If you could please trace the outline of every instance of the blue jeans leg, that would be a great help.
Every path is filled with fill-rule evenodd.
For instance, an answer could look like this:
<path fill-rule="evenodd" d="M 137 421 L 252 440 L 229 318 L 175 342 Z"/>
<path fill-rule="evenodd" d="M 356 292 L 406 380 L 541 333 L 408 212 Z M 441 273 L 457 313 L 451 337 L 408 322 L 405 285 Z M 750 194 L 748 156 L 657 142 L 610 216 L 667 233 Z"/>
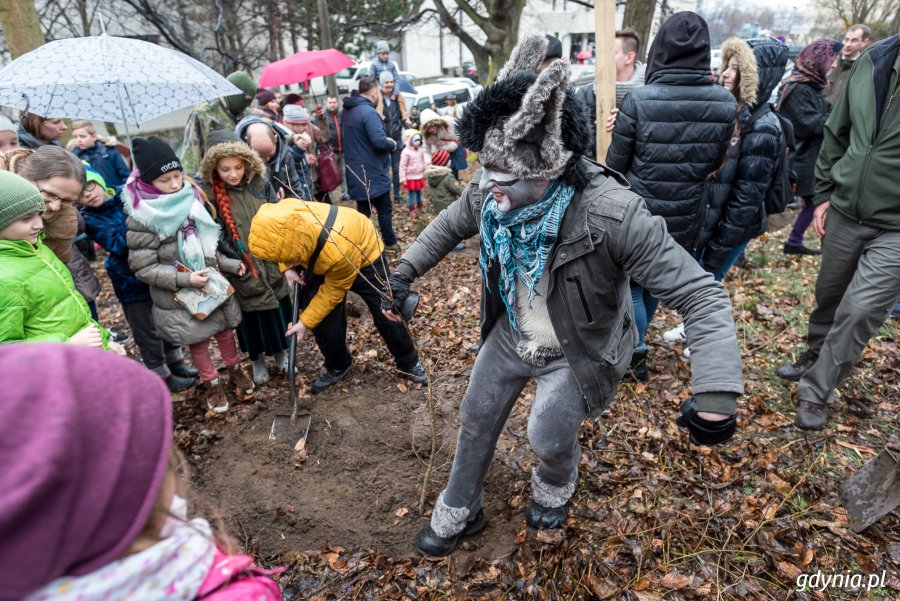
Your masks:
<path fill-rule="evenodd" d="M 391 154 L 391 165 L 392 179 L 393 197 L 395 202 L 401 202 L 401 188 L 399 172 L 399 168 L 401 157 L 402 148 L 399 148 Z"/>
<path fill-rule="evenodd" d="M 376 211 L 383 241 L 385 245 L 391 246 L 397 243 L 397 238 L 392 225 L 392 208 L 390 196 L 390 189 L 379 196 L 370 198 L 371 205 Z M 357 210 L 368 217 L 372 214 L 371 213 L 369 202 L 363 201 L 357 201 Z"/>
<path fill-rule="evenodd" d="M 719 282 L 722 282 L 730 269 L 741 254 L 746 248 L 749 243 L 745 242 L 732 249 L 727 256 L 720 267 L 713 273 L 715 280 Z"/>
<path fill-rule="evenodd" d="M 646 332 L 653 318 L 658 307 L 659 301 L 648 292 L 638 285 L 631 283 L 631 290 L 636 326 L 638 330 L 638 340 L 635 348 L 635 352 L 647 352 L 647 347 L 645 341 Z"/>

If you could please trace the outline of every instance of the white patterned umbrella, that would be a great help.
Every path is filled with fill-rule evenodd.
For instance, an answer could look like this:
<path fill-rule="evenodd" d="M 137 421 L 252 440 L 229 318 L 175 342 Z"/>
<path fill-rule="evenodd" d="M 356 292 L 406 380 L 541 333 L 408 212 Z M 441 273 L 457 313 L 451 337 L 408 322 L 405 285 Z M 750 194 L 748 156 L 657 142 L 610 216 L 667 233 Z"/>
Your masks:
<path fill-rule="evenodd" d="M 16 59 L 0 71 L 0 105 L 29 111 L 47 118 L 75 118 L 101 120 L 136 125 L 200 102 L 243 92 L 223 77 L 202 63 L 182 53 L 140 40 L 104 35 L 64 39 L 50 42 Z"/>

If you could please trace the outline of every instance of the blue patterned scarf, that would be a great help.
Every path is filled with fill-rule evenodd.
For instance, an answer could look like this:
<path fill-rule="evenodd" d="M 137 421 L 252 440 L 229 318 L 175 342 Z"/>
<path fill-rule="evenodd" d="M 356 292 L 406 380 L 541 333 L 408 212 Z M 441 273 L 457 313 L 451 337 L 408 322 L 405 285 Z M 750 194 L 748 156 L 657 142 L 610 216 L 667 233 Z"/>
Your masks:
<path fill-rule="evenodd" d="M 481 234 L 482 239 L 479 263 L 486 287 L 489 291 L 488 270 L 495 260 L 500 266 L 499 284 L 501 297 L 505 305 L 511 325 L 518 331 L 515 316 L 517 280 L 528 289 L 529 308 L 544 269 L 547 258 L 557 241 L 559 228 L 564 214 L 575 192 L 574 188 L 555 179 L 548 187 L 539 201 L 533 204 L 506 212 L 499 211 L 492 194 L 487 197 L 482 214 Z"/>

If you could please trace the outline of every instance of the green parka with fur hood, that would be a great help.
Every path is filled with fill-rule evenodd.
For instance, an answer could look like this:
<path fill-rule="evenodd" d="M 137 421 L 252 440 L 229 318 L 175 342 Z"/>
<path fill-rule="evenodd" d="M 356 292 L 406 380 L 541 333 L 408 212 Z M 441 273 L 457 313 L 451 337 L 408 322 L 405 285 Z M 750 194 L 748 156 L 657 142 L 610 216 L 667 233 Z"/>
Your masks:
<path fill-rule="evenodd" d="M 255 276 L 249 267 L 242 277 L 226 273 L 233 286 L 242 311 L 260 311 L 278 308 L 280 300 L 289 294 L 288 286 L 278 266 L 274 263 L 260 259 L 250 254 L 248 242 L 252 219 L 262 205 L 276 200 L 273 191 L 264 178 L 265 166 L 258 154 L 245 143 L 232 136 L 215 135 L 223 132 L 215 132 L 210 137 L 210 144 L 200 165 L 200 172 L 208 197 L 217 209 L 217 219 L 221 225 L 223 242 L 219 248 L 230 258 L 241 259 L 242 248 L 257 270 Z M 224 157 L 238 157 L 245 163 L 245 177 L 237 187 L 223 183 L 230 202 L 217 196 L 213 185 L 217 162 Z"/>
<path fill-rule="evenodd" d="M 425 170 L 425 178 L 428 187 L 429 197 L 434 209 L 434 213 L 438 213 L 446 208 L 460 197 L 464 190 L 454 178 L 450 168 L 446 166 L 432 165 L 428 165 Z"/>

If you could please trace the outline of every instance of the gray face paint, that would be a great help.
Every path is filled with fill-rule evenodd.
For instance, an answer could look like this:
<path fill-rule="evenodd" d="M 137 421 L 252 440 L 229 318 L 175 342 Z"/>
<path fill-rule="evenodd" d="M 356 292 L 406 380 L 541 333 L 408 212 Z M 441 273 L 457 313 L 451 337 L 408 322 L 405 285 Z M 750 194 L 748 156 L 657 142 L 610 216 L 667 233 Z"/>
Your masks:
<path fill-rule="evenodd" d="M 549 184 L 549 180 L 534 180 L 522 178 L 516 178 L 510 174 L 492 170 L 484 166 L 479 184 L 480 189 L 493 194 L 499 210 L 505 212 L 532 204 L 539 200 Z"/>

